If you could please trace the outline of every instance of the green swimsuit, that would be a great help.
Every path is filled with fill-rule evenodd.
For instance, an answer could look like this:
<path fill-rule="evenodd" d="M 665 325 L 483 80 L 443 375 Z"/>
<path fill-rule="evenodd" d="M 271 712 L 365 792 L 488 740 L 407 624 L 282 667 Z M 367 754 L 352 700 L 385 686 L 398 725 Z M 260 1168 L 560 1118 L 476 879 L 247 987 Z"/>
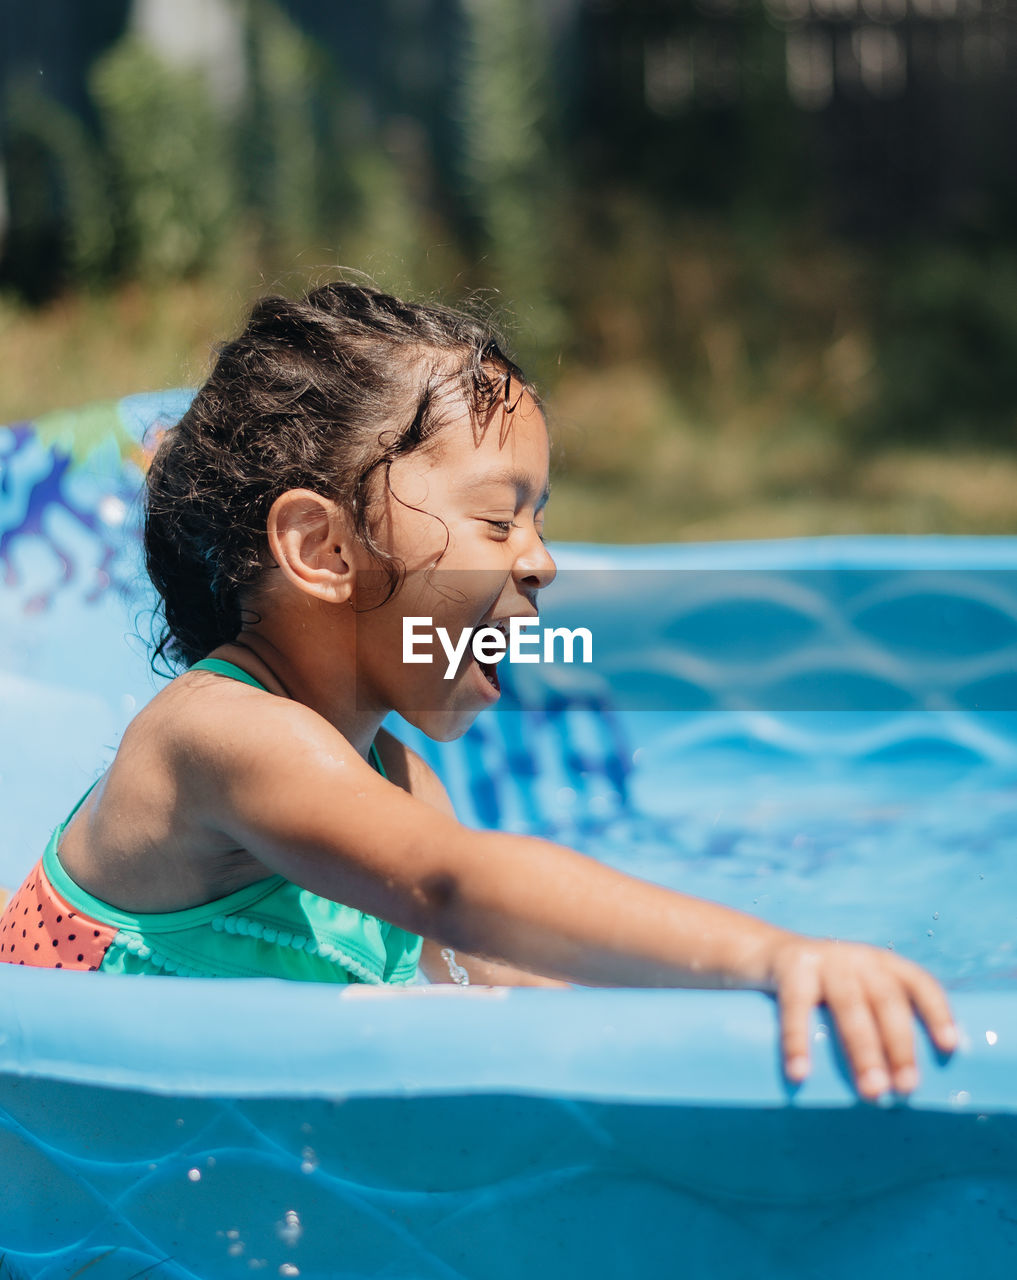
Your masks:
<path fill-rule="evenodd" d="M 231 977 L 266 976 L 337 983 L 404 984 L 415 981 L 422 938 L 356 909 L 328 900 L 276 875 L 203 905 L 176 911 L 139 914 L 126 913 L 88 894 L 70 878 L 59 861 L 58 846 L 73 813 L 54 833 L 42 859 L 10 903 L 0 923 L 0 961 L 54 967 L 98 969 L 114 973 Z M 190 669 L 206 669 L 264 690 L 263 686 L 233 664 L 207 658 Z M 370 762 L 385 777 L 375 746 L 371 744 Z"/>

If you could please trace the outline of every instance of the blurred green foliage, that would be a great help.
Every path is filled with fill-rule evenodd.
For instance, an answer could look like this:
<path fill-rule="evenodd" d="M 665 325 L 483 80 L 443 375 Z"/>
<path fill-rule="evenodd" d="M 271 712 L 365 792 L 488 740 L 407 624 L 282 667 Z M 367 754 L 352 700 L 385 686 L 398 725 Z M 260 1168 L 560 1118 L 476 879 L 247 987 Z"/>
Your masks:
<path fill-rule="evenodd" d="M 0 417 L 200 376 L 209 341 L 221 335 L 223 293 L 236 304 L 270 288 L 298 290 L 345 263 L 395 291 L 473 301 L 509 319 L 509 343 L 549 394 L 557 452 L 555 517 L 573 537 L 700 537 L 869 530 L 1017 530 L 1012 491 L 1017 482 L 1017 239 L 998 221 L 993 232 L 849 238 L 833 231 L 837 210 L 824 205 L 814 120 L 787 97 L 784 36 L 759 6 L 741 6 L 739 92 L 655 111 L 647 107 L 643 42 L 660 35 L 647 11 L 610 4 L 627 90 L 602 106 L 594 89 L 583 100 L 543 0 L 462 0 L 441 10 L 448 83 L 436 87 L 437 40 L 424 18 L 440 8 L 384 0 L 353 22 L 321 10 L 319 34 L 331 23 L 332 49 L 310 35 L 311 0 L 241 0 L 244 83 L 236 102 L 219 101 L 203 74 L 174 65 L 126 35 L 95 60 L 87 80 L 91 113 L 75 114 L 31 80 L 9 84 L 0 104 L 10 215 L 0 273 L 0 336 L 17 354 Z M 54 304 L 53 332 L 78 346 L 69 359 L 21 309 L 24 302 Z M 680 8 L 676 40 L 700 41 L 702 12 Z M 335 32 L 357 28 L 362 44 L 345 50 Z M 389 75 L 386 103 L 364 86 Z M 372 40 L 377 63 L 358 66 Z M 174 349 L 191 361 L 175 374 Z"/>
<path fill-rule="evenodd" d="M 115 267 L 121 272 L 145 278 L 192 273 L 210 266 L 229 233 L 236 210 L 236 177 L 225 129 L 212 104 L 206 80 L 198 72 L 172 67 L 141 43 L 126 37 L 96 62 L 90 79 L 93 96 L 99 109 L 109 171 L 112 216 L 118 231 Z"/>
<path fill-rule="evenodd" d="M 27 81 L 13 85 L 6 100 L 6 168 L 17 179 L 17 198 L 11 201 L 11 223 L 8 229 L 6 251 L 13 284 L 30 299 L 45 297 L 54 288 L 62 269 L 75 283 L 88 287 L 108 276 L 115 240 L 103 155 L 79 118 Z"/>
<path fill-rule="evenodd" d="M 312 45 L 282 12 L 264 0 L 251 0 L 246 28 L 250 91 L 239 129 L 238 148 L 246 181 L 246 202 L 257 213 L 265 241 L 278 246 L 296 246 L 307 242 L 318 229 L 318 186 L 321 152 L 313 106 L 323 73 L 322 60 Z"/>
<path fill-rule="evenodd" d="M 874 331 L 882 395 L 867 424 L 868 433 L 910 440 L 954 444 L 972 439 L 1013 446 L 1017 441 L 1017 253 L 1004 247 L 969 249 L 927 243 L 909 246 L 883 263 L 874 312 Z"/>
<path fill-rule="evenodd" d="M 536 13 L 537 0 L 504 0 L 496 5 L 484 0 L 463 0 L 467 34 L 463 62 L 461 101 L 463 140 L 461 165 L 488 257 L 489 278 L 503 293 L 525 332 L 525 353 L 542 364 L 553 360 L 565 332 L 565 316 L 553 293 L 552 264 L 558 260 L 555 212 L 564 204 L 564 192 L 552 163 L 548 135 L 553 128 L 550 57 L 546 33 Z"/>

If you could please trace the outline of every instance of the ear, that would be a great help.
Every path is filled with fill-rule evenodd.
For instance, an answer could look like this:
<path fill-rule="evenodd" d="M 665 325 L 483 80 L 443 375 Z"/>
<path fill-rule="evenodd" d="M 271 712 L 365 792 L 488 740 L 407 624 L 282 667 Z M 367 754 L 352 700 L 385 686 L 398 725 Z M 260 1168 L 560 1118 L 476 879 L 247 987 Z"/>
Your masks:
<path fill-rule="evenodd" d="M 354 585 L 354 557 L 356 544 L 348 516 L 331 500 L 308 489 L 292 489 L 280 495 L 271 506 L 267 520 L 267 536 L 271 554 L 288 580 L 306 594 L 328 603 L 341 603 L 350 600 Z"/>

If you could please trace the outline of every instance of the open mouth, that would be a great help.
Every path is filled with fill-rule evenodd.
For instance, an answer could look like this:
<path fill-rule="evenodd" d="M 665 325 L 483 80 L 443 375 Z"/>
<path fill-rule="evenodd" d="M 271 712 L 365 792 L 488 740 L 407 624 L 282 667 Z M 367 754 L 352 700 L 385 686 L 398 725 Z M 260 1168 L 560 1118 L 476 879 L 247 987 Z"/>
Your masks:
<path fill-rule="evenodd" d="M 473 658 L 487 682 L 496 692 L 500 692 L 501 688 L 498 673 L 498 662 L 487 662 L 478 657 L 473 651 L 472 640 L 471 636 L 471 651 Z M 474 629 L 474 637 L 478 631 L 487 628 L 493 628 L 501 632 L 507 643 L 509 638 L 506 626 L 501 622 L 490 622 Z"/>
<path fill-rule="evenodd" d="M 493 663 L 486 663 L 475 657 L 475 660 L 485 678 L 488 682 L 495 690 L 500 692 L 500 684 L 497 669 L 497 664 Z"/>

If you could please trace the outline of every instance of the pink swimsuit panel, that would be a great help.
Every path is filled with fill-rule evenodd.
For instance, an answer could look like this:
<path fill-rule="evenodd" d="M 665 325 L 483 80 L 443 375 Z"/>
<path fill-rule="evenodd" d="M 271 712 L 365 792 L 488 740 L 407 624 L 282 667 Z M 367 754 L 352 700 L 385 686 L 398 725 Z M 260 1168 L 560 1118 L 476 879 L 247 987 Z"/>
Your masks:
<path fill-rule="evenodd" d="M 96 921 L 71 908 L 55 890 L 46 875 L 40 859 L 0 917 L 0 962 L 50 968 L 99 970 L 107 949 L 117 933 L 117 928 Z"/>

